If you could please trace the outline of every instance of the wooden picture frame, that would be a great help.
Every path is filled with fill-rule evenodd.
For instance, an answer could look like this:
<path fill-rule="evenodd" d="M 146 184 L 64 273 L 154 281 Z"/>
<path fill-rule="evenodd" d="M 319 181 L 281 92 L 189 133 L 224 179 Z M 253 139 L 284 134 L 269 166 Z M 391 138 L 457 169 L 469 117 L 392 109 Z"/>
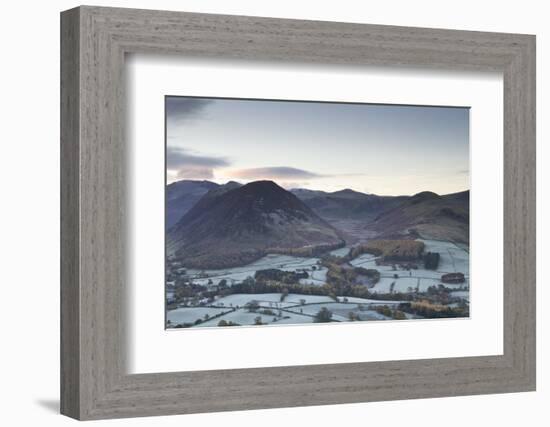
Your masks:
<path fill-rule="evenodd" d="M 218 15 L 81 6 L 61 13 L 61 413 L 80 420 L 315 405 L 525 391 L 535 390 L 535 36 L 509 34 Z M 125 369 L 125 279 L 126 275 L 124 81 L 125 53 L 154 53 L 212 57 L 294 61 L 298 63 L 325 63 L 345 65 L 380 65 L 425 67 L 454 70 L 490 70 L 504 73 L 504 355 L 416 360 L 127 375 Z M 262 378 L 271 377 L 268 385 Z"/>

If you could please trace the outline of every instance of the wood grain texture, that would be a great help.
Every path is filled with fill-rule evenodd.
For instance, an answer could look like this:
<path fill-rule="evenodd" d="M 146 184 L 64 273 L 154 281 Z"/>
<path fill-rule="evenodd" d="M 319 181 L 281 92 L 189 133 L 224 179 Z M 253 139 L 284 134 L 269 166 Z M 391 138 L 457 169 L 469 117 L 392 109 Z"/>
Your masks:
<path fill-rule="evenodd" d="M 94 419 L 251 409 L 535 390 L 535 36 L 523 35 L 369 25 L 110 8 L 82 7 L 62 13 L 62 382 L 62 413 L 78 419 Z M 302 366 L 134 375 L 126 374 L 125 294 L 127 277 L 126 166 L 124 56 L 128 53 L 175 54 L 190 57 L 228 58 L 341 66 L 383 65 L 460 70 L 483 70 L 504 72 L 504 160 L 505 164 L 504 233 L 504 355 L 497 356 Z"/>
<path fill-rule="evenodd" d="M 61 240 L 60 244 L 61 252 L 61 337 L 60 341 L 61 349 L 61 412 L 77 418 L 80 412 L 80 386 L 79 377 L 80 371 L 79 340 L 80 336 L 79 327 L 80 323 L 79 254 L 79 149 L 78 145 L 80 83 L 78 78 L 80 66 L 79 59 L 79 14 L 77 10 L 67 11 L 61 22 L 61 77 L 62 99 L 60 115 L 62 124 L 60 132 L 61 139 L 60 162 L 62 166 L 61 181 Z"/>

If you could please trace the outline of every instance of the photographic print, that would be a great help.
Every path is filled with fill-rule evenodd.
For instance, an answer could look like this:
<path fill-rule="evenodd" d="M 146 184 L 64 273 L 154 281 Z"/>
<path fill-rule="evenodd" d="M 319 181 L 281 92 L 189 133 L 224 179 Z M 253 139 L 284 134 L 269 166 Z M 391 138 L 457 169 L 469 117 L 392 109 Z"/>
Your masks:
<path fill-rule="evenodd" d="M 469 317 L 469 111 L 468 107 L 396 105 L 356 103 L 165 96 L 166 155 L 165 235 L 166 249 L 165 284 L 166 328 L 228 327 L 453 318 Z"/>

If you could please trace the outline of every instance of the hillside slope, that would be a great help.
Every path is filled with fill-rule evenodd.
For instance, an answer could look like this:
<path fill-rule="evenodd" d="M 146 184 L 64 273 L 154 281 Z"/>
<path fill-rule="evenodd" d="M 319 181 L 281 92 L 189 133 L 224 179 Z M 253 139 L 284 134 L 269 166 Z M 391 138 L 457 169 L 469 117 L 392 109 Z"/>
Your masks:
<path fill-rule="evenodd" d="M 441 196 L 431 192 L 424 192 L 416 194 L 392 209 L 381 214 L 365 227 L 376 232 L 378 236 L 387 238 L 396 237 L 418 236 L 429 239 L 444 240 L 462 243 L 469 243 L 469 191 L 465 191 Z"/>
<path fill-rule="evenodd" d="M 325 219 L 354 219 L 371 220 L 381 213 L 397 206 L 408 198 L 405 196 L 381 196 L 370 194 L 366 194 L 349 189 L 333 192 L 327 192 L 302 189 L 293 189 L 292 192 L 321 217 Z"/>
<path fill-rule="evenodd" d="M 220 186 L 213 182 L 207 181 L 181 180 L 170 184 L 166 186 L 166 229 L 168 229 L 178 222 L 207 192 Z"/>
<path fill-rule="evenodd" d="M 306 247 L 329 246 L 337 246 L 343 243 L 339 233 L 295 196 L 271 181 L 257 181 L 217 194 L 207 194 L 168 231 L 167 250 L 170 257 L 181 260 L 185 266 L 197 268 L 220 268 L 245 265 L 259 258 L 269 251 L 282 252 Z"/>

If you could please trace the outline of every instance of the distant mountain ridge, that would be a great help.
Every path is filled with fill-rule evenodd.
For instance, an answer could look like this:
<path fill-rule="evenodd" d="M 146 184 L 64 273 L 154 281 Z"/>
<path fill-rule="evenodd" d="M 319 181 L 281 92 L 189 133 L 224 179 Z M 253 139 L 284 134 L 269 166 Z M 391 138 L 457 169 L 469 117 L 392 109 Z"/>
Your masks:
<path fill-rule="evenodd" d="M 326 219 L 361 219 L 366 221 L 373 219 L 382 212 L 392 209 L 407 199 L 407 196 L 381 196 L 370 194 L 361 193 L 350 189 L 346 189 L 334 192 L 328 192 L 300 189 L 293 189 L 292 192 L 319 215 Z"/>
<path fill-rule="evenodd" d="M 181 180 L 172 183 L 166 186 L 166 230 L 171 227 L 209 191 L 220 186 L 220 185 L 210 181 Z"/>
<path fill-rule="evenodd" d="M 257 181 L 216 193 L 217 188 L 206 194 L 167 232 L 167 249 L 169 256 L 181 260 L 187 267 L 202 268 L 221 268 L 244 265 L 259 258 L 269 251 L 281 252 L 319 246 L 336 247 L 344 243 L 337 230 L 316 214 L 296 196 L 271 181 Z"/>
<path fill-rule="evenodd" d="M 461 243 L 469 243 L 469 206 L 470 192 L 466 191 L 442 195 L 427 191 L 416 194 L 408 198 L 397 206 L 380 214 L 372 221 L 364 226 L 377 232 L 379 237 L 391 238 L 396 237 L 421 237 L 431 239 L 451 241 Z"/>
<path fill-rule="evenodd" d="M 469 243 L 469 191 L 443 195 L 425 190 L 412 196 L 382 196 L 366 194 L 349 189 L 331 192 L 302 189 L 285 190 L 271 181 L 258 181 L 243 185 L 236 182 L 229 182 L 222 185 L 207 181 L 191 181 L 187 180 L 167 185 L 167 253 L 182 260 L 186 266 L 200 268 L 221 268 L 244 265 L 257 259 L 268 251 L 306 255 L 311 255 L 307 250 L 341 245 L 343 239 L 352 244 L 362 239 L 385 238 L 427 238 L 465 243 Z"/>

